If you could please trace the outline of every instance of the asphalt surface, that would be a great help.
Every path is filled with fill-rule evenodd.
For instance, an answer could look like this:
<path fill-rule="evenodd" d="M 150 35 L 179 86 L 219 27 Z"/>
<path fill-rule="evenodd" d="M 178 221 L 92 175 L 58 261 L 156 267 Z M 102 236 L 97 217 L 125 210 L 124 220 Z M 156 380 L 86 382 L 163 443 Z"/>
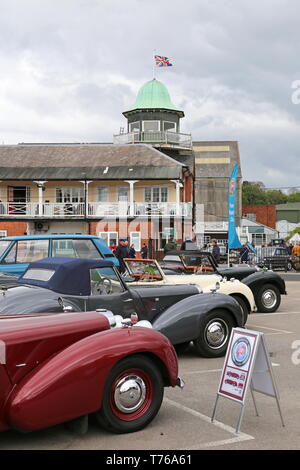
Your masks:
<path fill-rule="evenodd" d="M 31 449 L 53 449 L 142 450 L 181 450 L 186 453 L 190 450 L 217 449 L 300 449 L 300 443 L 300 275 L 295 275 L 292 281 L 287 281 L 288 296 L 282 296 L 282 302 L 278 312 L 271 314 L 251 314 L 246 328 L 264 333 L 268 351 L 273 365 L 273 370 L 280 397 L 280 401 L 285 427 L 282 426 L 276 403 L 273 398 L 256 393 L 255 396 L 259 414 L 257 418 L 250 392 L 248 395 L 240 433 L 236 434 L 235 429 L 240 408 L 238 404 L 224 398 L 220 398 L 216 422 L 210 423 L 224 359 L 204 359 L 196 356 L 192 347 L 179 358 L 180 375 L 186 382 L 185 389 L 166 389 L 165 396 L 160 412 L 153 422 L 145 429 L 137 433 L 115 436 L 101 429 L 91 420 L 88 433 L 81 437 L 69 431 L 62 425 L 28 434 L 23 434 L 13 431 L 2 432 L 0 436 L 0 450 Z"/>

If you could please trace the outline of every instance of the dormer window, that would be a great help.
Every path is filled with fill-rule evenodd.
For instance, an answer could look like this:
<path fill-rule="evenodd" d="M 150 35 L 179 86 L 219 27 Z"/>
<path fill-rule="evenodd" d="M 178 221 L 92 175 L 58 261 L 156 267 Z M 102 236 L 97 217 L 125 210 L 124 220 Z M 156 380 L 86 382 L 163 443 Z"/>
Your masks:
<path fill-rule="evenodd" d="M 142 130 L 145 132 L 159 132 L 160 130 L 160 121 L 158 120 L 149 120 L 145 121 L 142 121 Z"/>

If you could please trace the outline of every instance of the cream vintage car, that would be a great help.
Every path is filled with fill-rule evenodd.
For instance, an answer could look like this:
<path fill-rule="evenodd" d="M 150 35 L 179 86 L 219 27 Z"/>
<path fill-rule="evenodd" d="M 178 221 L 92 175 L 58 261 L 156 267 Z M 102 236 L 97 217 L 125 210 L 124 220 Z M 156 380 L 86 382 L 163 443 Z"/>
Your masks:
<path fill-rule="evenodd" d="M 206 273 L 200 272 L 188 275 L 182 274 L 175 275 L 173 274 L 168 276 L 160 267 L 156 260 L 150 259 L 125 258 L 124 261 L 129 276 L 126 277 L 126 281 L 131 287 L 140 286 L 158 285 L 189 284 L 195 284 L 202 288 L 203 293 L 217 290 L 232 297 L 239 303 L 244 315 L 245 323 L 250 312 L 256 311 L 254 296 L 250 288 L 236 279 L 227 280 L 219 275 L 212 273 Z"/>

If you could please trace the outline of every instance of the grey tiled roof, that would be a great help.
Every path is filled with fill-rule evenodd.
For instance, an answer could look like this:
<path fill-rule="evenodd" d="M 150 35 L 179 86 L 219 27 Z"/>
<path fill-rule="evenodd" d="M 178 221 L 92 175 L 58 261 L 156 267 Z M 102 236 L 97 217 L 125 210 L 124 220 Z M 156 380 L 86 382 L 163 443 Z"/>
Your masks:
<path fill-rule="evenodd" d="M 73 144 L 52 145 L 46 144 L 20 144 L 22 145 L 0 146 L 0 179 L 4 180 L 13 179 L 27 180 L 38 179 L 144 179 L 171 179 L 180 177 L 183 165 L 150 146 L 141 144 L 133 145 Z"/>

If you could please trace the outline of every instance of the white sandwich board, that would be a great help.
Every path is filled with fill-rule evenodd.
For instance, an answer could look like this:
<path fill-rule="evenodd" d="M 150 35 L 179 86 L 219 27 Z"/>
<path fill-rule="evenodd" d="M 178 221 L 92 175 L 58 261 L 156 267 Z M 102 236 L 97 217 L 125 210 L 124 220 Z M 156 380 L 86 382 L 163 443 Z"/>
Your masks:
<path fill-rule="evenodd" d="M 268 395 L 276 399 L 277 404 L 282 424 L 284 426 L 283 419 L 279 402 L 279 395 L 276 387 L 271 364 L 264 339 L 264 335 L 260 332 L 237 328 L 233 328 L 229 342 L 215 404 L 212 417 L 212 423 L 216 414 L 218 402 L 220 395 L 241 404 L 241 410 L 235 432 L 239 432 L 244 410 L 245 402 L 248 389 L 250 388 L 257 416 L 258 416 L 257 408 L 254 395 L 254 391 Z"/>

